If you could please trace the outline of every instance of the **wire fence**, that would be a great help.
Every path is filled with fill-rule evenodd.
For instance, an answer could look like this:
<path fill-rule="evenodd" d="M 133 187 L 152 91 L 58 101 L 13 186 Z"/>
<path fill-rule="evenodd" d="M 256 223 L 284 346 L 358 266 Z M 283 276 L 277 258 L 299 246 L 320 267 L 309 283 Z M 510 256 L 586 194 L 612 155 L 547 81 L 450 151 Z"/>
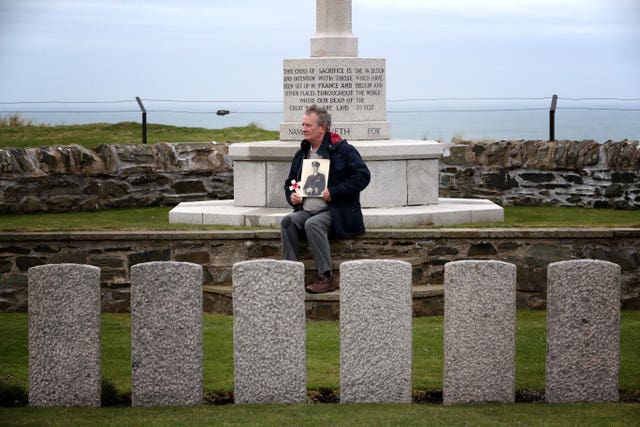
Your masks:
<path fill-rule="evenodd" d="M 0 113 L 9 114 L 32 113 L 93 113 L 133 113 L 140 112 L 140 108 L 124 109 L 58 109 L 52 110 L 15 108 L 11 109 L 5 106 L 50 105 L 97 105 L 130 103 L 132 107 L 136 107 L 136 98 L 121 100 L 87 101 L 69 101 L 59 100 L 37 101 L 0 101 Z M 451 97 L 390 99 L 386 102 L 395 106 L 404 103 L 425 103 L 472 101 L 551 101 L 553 96 L 546 97 Z M 440 112 L 453 113 L 457 112 L 464 113 L 535 111 L 546 111 L 550 107 L 520 107 L 484 108 L 436 108 L 388 109 L 387 112 L 396 113 L 419 113 Z M 142 101 L 156 103 L 195 104 L 282 104 L 283 100 L 242 100 L 222 99 L 200 100 L 139 98 Z M 640 112 L 640 106 L 626 107 L 586 106 L 575 106 L 558 104 L 556 108 L 560 110 L 618 111 Z M 605 101 L 624 102 L 640 102 L 640 98 L 598 97 L 583 97 L 579 98 L 557 96 L 558 101 L 581 102 Z M 147 113 L 214 114 L 221 110 L 201 110 L 154 108 L 146 108 Z M 257 114 L 283 114 L 283 110 L 259 111 L 236 110 L 230 109 L 228 113 Z"/>
<path fill-rule="evenodd" d="M 41 114 L 126 114 L 143 113 L 143 132 L 146 137 L 146 114 L 219 115 L 283 115 L 283 100 L 245 99 L 163 99 L 135 97 L 131 99 L 101 100 L 34 100 L 0 101 L 0 115 Z M 602 112 L 640 112 L 640 98 L 604 97 L 565 97 L 554 95 L 538 97 L 458 97 L 402 98 L 387 100 L 387 112 L 396 115 L 435 114 L 440 113 L 461 114 L 531 112 L 540 111 L 549 111 L 549 140 L 554 140 L 554 115 L 556 110 Z M 266 105 L 265 109 L 251 108 L 258 105 Z M 551 105 L 540 105 L 546 101 Z"/>

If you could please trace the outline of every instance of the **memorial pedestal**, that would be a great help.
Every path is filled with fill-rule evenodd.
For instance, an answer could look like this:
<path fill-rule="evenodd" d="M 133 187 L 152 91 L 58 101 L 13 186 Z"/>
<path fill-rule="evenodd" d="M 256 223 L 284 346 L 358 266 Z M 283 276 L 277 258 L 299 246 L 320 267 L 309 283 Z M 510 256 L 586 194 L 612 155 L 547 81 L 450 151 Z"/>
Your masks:
<path fill-rule="evenodd" d="M 442 199 L 438 198 L 439 178 L 439 159 L 445 146 L 434 141 L 395 140 L 391 141 L 356 141 L 352 143 L 358 150 L 371 171 L 371 183 L 361 194 L 365 227 L 409 227 L 429 225 L 439 226 L 477 222 L 503 222 L 503 208 L 489 201 L 482 199 Z M 262 142 L 237 143 L 230 146 L 229 153 L 234 162 L 234 199 L 197 202 L 183 202 L 171 211 L 169 217 L 171 223 L 218 224 L 240 226 L 278 226 L 282 218 L 292 210 L 285 200 L 284 186 L 293 156 L 300 143 L 283 141 L 266 141 Z"/>
<path fill-rule="evenodd" d="M 438 204 L 438 162 L 443 150 L 443 145 L 434 141 L 394 140 L 392 141 L 359 141 L 349 142 L 357 149 L 371 171 L 371 183 L 361 194 L 361 205 L 365 208 L 375 208 Z M 234 206 L 242 207 L 289 208 L 284 196 L 284 187 L 294 153 L 300 148 L 300 142 L 274 141 L 238 143 L 229 146 L 229 156 L 234 162 Z"/>

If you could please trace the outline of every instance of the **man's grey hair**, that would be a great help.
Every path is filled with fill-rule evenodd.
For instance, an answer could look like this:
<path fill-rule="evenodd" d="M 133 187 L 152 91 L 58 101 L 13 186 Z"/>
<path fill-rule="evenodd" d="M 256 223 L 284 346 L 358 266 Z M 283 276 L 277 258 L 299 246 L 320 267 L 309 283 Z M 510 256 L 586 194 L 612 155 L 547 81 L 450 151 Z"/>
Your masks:
<path fill-rule="evenodd" d="M 330 113 L 328 113 L 326 109 L 315 104 L 313 104 L 307 108 L 305 114 L 315 113 L 318 117 L 318 125 L 324 125 L 327 127 L 327 131 L 330 131 L 332 118 Z"/>

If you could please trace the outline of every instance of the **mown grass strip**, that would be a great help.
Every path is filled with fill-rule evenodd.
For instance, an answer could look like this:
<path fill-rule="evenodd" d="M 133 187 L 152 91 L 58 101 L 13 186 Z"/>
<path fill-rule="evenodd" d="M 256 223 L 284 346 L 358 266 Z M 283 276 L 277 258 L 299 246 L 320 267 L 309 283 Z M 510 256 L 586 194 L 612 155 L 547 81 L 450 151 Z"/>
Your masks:
<path fill-rule="evenodd" d="M 293 405 L 237 405 L 182 407 L 117 407 L 88 409 L 76 408 L 0 408 L 0 418 L 4 426 L 41 426 L 45 427 L 104 426 L 207 426 L 218 425 L 249 426 L 346 426 L 350 427 L 371 426 L 593 426 L 627 427 L 637 425 L 640 409 L 638 404 L 626 403 L 610 404 L 565 404 L 561 405 L 517 404 L 458 405 L 454 406 L 403 404 Z"/>
<path fill-rule="evenodd" d="M 640 227 L 640 210 L 593 209 L 576 207 L 516 206 L 508 206 L 504 208 L 505 221 L 501 223 L 480 223 L 460 225 L 455 227 L 489 228 L 500 227 L 540 227 L 544 228 L 559 227 L 577 227 L 581 228 L 596 227 Z"/>
<path fill-rule="evenodd" d="M 67 408 L 0 408 L 0 418 L 2 426 L 174 426 L 239 425 L 262 426 L 317 426 L 321 425 L 344 426 L 394 425 L 411 426 L 433 425 L 438 426 L 593 425 L 624 426 L 637 425 L 640 408 L 638 403 L 566 404 L 560 405 L 517 403 L 513 404 L 465 405 L 448 406 L 428 404 L 275 405 L 204 405 L 192 407 L 166 407 L 144 408 L 139 407 Z M 232 317 L 204 314 L 205 392 L 233 390 Z M 545 312 L 517 312 L 517 389 L 534 388 L 540 390 L 544 389 Z M 307 322 L 308 389 L 337 389 L 339 382 L 339 322 Z M 413 389 L 431 389 L 441 387 L 442 369 L 442 317 L 413 319 L 414 372 Z M 102 314 L 103 376 L 121 393 L 130 392 L 130 316 L 126 314 Z M 0 383 L 11 383 L 26 392 L 28 369 L 27 337 L 28 322 L 26 313 L 0 313 Z M 640 391 L 640 361 L 637 356 L 640 343 L 640 312 L 623 312 L 621 326 L 621 356 L 620 389 Z"/>
<path fill-rule="evenodd" d="M 224 230 L 249 228 L 217 225 L 202 225 L 170 224 L 168 218 L 171 207 L 152 207 L 146 208 L 119 209 L 85 212 L 14 214 L 0 214 L 0 231 L 107 231 L 112 230 L 135 231 Z M 597 209 L 558 207 L 531 207 L 509 206 L 505 208 L 505 221 L 498 223 L 464 224 L 455 227 L 492 228 L 528 227 L 535 228 L 574 227 L 582 228 L 591 227 L 640 227 L 640 211 L 626 211 L 607 209 Z"/>
<path fill-rule="evenodd" d="M 516 389 L 521 390 L 544 390 L 545 362 L 545 327 L 546 317 L 544 311 L 518 311 L 517 318 L 516 366 Z M 228 316 L 204 314 L 204 392 L 220 393 L 233 391 L 233 318 Z M 339 322 L 335 321 L 307 322 L 307 382 L 309 390 L 339 389 Z M 416 390 L 437 390 L 442 388 L 443 359 L 443 317 L 413 318 L 413 376 L 412 387 Z M 123 394 L 131 391 L 130 342 L 130 314 L 104 313 L 102 317 L 102 376 Z M 0 347 L 0 381 L 28 389 L 28 321 L 26 313 L 0 313 L 0 334 L 3 338 Z M 620 390 L 640 390 L 640 359 L 637 352 L 640 347 L 640 311 L 623 311 L 621 326 L 621 353 Z"/>

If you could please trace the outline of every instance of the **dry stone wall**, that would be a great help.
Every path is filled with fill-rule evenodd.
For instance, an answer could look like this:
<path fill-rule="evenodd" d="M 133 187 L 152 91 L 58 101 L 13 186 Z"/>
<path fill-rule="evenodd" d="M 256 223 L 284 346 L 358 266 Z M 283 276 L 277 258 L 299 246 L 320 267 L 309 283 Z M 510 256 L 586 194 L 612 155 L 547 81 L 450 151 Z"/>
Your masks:
<path fill-rule="evenodd" d="M 92 151 L 77 145 L 28 148 L 0 148 L 0 213 L 52 212 L 96 210 L 111 208 L 155 206 L 172 206 L 184 201 L 233 198 L 233 166 L 227 155 L 228 145 L 213 143 L 159 143 L 150 145 L 131 144 L 101 145 Z M 624 141 L 599 144 L 593 141 L 515 141 L 467 142 L 450 146 L 450 154 L 440 161 L 440 197 L 487 198 L 502 205 L 530 205 L 608 207 L 623 209 L 640 209 L 640 141 Z"/>
<path fill-rule="evenodd" d="M 444 266 L 447 262 L 463 260 L 493 260 L 514 263 L 517 268 L 516 298 L 518 309 L 542 309 L 546 308 L 547 266 L 554 262 L 576 259 L 597 259 L 612 262 L 621 266 L 621 303 L 623 309 L 640 309 L 640 229 L 499 229 L 371 230 L 358 237 L 331 241 L 334 263 L 352 260 L 375 259 L 401 259 L 412 263 L 412 285 L 442 285 L 444 280 Z M 188 262 L 203 265 L 203 286 L 219 285 L 232 287 L 232 267 L 235 262 L 267 258 L 280 259 L 280 237 L 278 230 L 247 230 L 239 231 L 151 232 L 71 232 L 49 233 L 0 233 L 0 311 L 27 311 L 27 270 L 36 265 L 62 263 L 81 263 L 101 267 L 102 311 L 128 311 L 130 306 L 130 268 L 136 264 L 153 261 L 171 261 Z M 315 263 L 305 245 L 301 251 L 301 259 L 307 266 L 308 280 L 316 273 L 309 268 Z M 205 298 L 204 309 L 211 312 L 216 308 Z"/>
<path fill-rule="evenodd" d="M 601 144 L 594 141 L 490 141 L 460 143 L 450 147 L 450 154 L 442 159 L 440 173 L 440 197 L 487 198 L 503 206 L 512 205 L 525 205 L 603 207 L 622 209 L 640 209 L 640 142 L 626 140 Z"/>
<path fill-rule="evenodd" d="M 232 166 L 227 156 L 228 145 L 213 143 L 159 143 L 150 145 L 131 144 L 101 145 L 91 150 L 78 145 L 25 148 L 0 148 L 0 213 L 22 213 L 48 211 L 53 212 L 98 210 L 112 208 L 158 206 L 172 206 L 182 201 L 209 199 L 225 199 L 233 197 L 233 175 Z"/>

